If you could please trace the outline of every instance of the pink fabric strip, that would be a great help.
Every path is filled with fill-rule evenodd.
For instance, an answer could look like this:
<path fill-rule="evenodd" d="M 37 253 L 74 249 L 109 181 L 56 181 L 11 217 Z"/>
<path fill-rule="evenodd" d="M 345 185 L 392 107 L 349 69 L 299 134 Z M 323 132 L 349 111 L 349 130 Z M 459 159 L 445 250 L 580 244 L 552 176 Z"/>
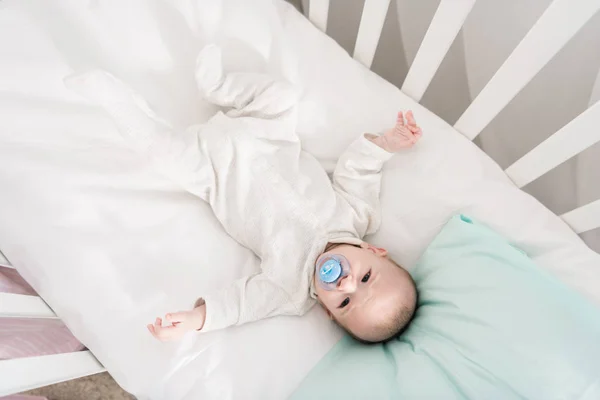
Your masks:
<path fill-rule="evenodd" d="M 83 345 L 74 337 L 63 323 L 59 320 L 34 319 L 24 318 L 4 318 L 0 320 L 0 359 L 7 359 L 56 354 L 77 351 L 83 349 Z"/>
<path fill-rule="evenodd" d="M 7 359 L 56 354 L 81 350 L 85 347 L 74 337 L 63 323 L 59 320 L 18 318 L 0 318 L 0 359 Z M 0 292 L 4 292 L 27 295 L 36 295 L 36 293 L 14 269 L 0 267 Z"/>
<path fill-rule="evenodd" d="M 29 295 L 36 295 L 36 293 L 32 287 L 20 276 L 16 270 L 6 267 L 0 266 L 0 292 L 9 293 Z"/>

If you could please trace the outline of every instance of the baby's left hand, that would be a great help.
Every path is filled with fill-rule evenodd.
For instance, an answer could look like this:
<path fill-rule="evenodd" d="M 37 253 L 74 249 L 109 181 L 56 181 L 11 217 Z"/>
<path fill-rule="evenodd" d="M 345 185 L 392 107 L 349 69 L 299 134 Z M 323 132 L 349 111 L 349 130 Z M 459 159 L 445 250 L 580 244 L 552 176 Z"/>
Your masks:
<path fill-rule="evenodd" d="M 177 340 L 184 336 L 186 333 L 202 329 L 205 320 L 206 312 L 205 304 L 202 304 L 192 310 L 167 314 L 165 318 L 167 323 L 172 325 L 163 325 L 163 320 L 160 318 L 156 318 L 155 323 L 147 326 L 148 329 L 155 338 L 161 341 L 166 341 Z"/>
<path fill-rule="evenodd" d="M 395 127 L 388 130 L 381 136 L 367 137 L 380 147 L 389 152 L 394 153 L 404 149 L 412 147 L 422 136 L 422 130 L 416 123 L 412 111 L 408 111 L 406 114 L 406 123 L 402 111 L 398 112 L 398 113 Z"/>

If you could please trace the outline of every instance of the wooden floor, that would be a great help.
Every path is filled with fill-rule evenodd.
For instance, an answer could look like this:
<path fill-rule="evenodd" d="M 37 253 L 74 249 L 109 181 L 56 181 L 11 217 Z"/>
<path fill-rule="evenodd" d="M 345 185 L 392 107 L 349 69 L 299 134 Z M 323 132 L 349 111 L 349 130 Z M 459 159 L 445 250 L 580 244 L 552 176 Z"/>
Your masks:
<path fill-rule="evenodd" d="M 108 373 L 103 373 L 94 375 L 41 388 L 24 393 L 31 395 L 45 396 L 49 400 L 134 400 L 135 398 L 122 390 L 110 376 Z"/>

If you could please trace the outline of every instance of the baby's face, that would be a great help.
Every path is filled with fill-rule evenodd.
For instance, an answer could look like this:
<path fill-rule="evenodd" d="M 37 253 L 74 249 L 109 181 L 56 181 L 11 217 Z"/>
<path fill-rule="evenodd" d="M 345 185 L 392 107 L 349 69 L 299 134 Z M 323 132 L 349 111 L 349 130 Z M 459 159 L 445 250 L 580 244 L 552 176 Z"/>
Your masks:
<path fill-rule="evenodd" d="M 343 255 L 350 263 L 350 273 L 340 280 L 336 289 L 329 291 L 322 288 L 319 284 L 315 282 L 316 293 L 320 303 L 337 322 L 357 335 L 362 337 L 368 334 L 370 328 L 389 316 L 390 310 L 395 310 L 400 302 L 410 302 L 414 292 L 411 279 L 407 272 L 388 259 L 386 250 L 364 243 L 360 248 L 350 245 L 340 245 L 321 255 L 317 263 L 321 258 L 336 254 Z"/>

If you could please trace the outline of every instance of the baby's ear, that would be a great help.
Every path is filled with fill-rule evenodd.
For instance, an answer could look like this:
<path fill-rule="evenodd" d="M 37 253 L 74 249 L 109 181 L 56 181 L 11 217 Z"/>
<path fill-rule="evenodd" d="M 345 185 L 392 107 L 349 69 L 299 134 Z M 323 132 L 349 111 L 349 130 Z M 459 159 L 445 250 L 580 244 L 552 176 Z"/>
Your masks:
<path fill-rule="evenodd" d="M 377 247 L 370 244 L 366 242 L 362 242 L 360 247 L 367 250 L 372 252 L 377 255 L 381 257 L 386 257 L 388 253 L 388 251 L 384 248 Z"/>

